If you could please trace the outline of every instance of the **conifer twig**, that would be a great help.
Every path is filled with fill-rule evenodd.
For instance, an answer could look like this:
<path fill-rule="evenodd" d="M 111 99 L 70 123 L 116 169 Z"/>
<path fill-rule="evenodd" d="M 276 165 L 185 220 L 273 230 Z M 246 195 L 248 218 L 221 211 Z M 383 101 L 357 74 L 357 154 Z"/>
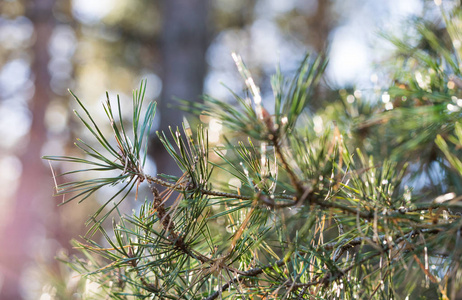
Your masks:
<path fill-rule="evenodd" d="M 248 277 L 256 276 L 259 275 L 265 271 L 274 269 L 275 267 L 279 267 L 285 264 L 287 261 L 286 259 L 283 259 L 279 260 L 274 263 L 268 264 L 262 267 L 258 268 L 254 268 L 244 272 L 243 273 L 242 275 L 235 277 L 223 285 L 220 289 L 216 291 L 208 297 L 203 300 L 211 300 L 215 299 L 224 291 L 233 284 L 242 280 Z"/>

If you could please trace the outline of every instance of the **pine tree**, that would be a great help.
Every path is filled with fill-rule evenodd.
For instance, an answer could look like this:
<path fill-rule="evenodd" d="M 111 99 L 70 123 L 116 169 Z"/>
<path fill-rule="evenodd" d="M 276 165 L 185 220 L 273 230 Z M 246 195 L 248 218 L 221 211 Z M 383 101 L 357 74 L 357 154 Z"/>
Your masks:
<path fill-rule="evenodd" d="M 186 121 L 182 129 L 173 128 L 170 133 L 160 132 L 158 137 L 184 174 L 180 177 L 147 175 L 145 168 L 148 138 L 154 118 L 156 103 L 143 104 L 145 81 L 134 94 L 131 132 L 123 120 L 119 98 L 115 108 L 109 98 L 104 107 L 113 132 L 112 136 L 104 135 L 83 103 L 73 94 L 84 114 L 76 113 L 99 146 L 78 139 L 77 144 L 85 157 L 44 157 L 49 160 L 82 164 L 87 167 L 65 173 L 69 176 L 95 171 L 104 175 L 88 179 L 77 179 L 56 186 L 58 195 L 71 194 L 67 202 L 76 199 L 82 201 L 104 187 L 114 186 L 117 190 L 92 217 L 88 237 L 75 243 L 87 259 L 71 258 L 66 262 L 90 281 L 99 283 L 99 291 L 90 297 L 101 295 L 117 299 L 275 299 L 417 299 L 455 299 L 461 288 L 462 223 L 460 206 L 462 163 L 458 157 L 462 146 L 462 126 L 457 122 L 462 107 L 461 41 L 461 10 L 457 8 L 450 13 L 443 12 L 446 34 L 440 34 L 422 20 L 413 22 L 421 39 L 415 43 L 387 36 L 399 49 L 391 66 L 393 84 L 386 90 L 364 93 L 343 90 L 339 92 L 340 100 L 313 114 L 305 109 L 320 81 L 327 62 L 324 56 L 307 56 L 292 79 L 288 79 L 279 71 L 273 76 L 274 108 L 265 107 L 258 88 L 238 54 L 233 56 L 247 88 L 244 95 L 232 92 L 236 106 L 204 95 L 204 104 L 183 103 L 189 111 L 209 117 L 223 126 L 222 145 L 210 141 L 207 124 L 201 124 L 194 131 Z M 118 209 L 120 202 L 137 200 L 143 204 L 132 214 L 122 214 Z M 144 184 L 150 189 L 150 196 L 143 200 L 138 198 L 138 191 Z M 96 231 L 103 235 L 104 243 L 91 238 Z M 106 227 L 108 216 L 113 220 L 112 230 Z"/>

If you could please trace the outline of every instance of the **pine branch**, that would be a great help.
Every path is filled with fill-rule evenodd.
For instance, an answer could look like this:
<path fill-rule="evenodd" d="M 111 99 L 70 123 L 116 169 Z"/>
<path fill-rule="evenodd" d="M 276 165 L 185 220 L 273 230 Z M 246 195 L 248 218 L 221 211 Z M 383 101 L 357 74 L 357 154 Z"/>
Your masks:
<path fill-rule="evenodd" d="M 276 209 L 295 207 L 306 201 L 310 204 L 316 204 L 322 208 L 331 209 L 337 209 L 341 211 L 364 219 L 371 220 L 374 218 L 374 212 L 372 211 L 365 212 L 342 204 L 329 201 L 325 201 L 322 197 L 316 197 L 317 190 L 305 187 L 301 196 L 279 195 L 273 199 L 267 195 L 259 194 L 259 198 L 264 205 Z M 402 207 L 395 210 L 388 210 L 384 213 L 380 213 L 379 216 L 391 218 L 404 216 L 407 213 L 425 210 L 430 210 L 447 209 L 452 206 L 458 207 L 458 204 L 444 203 L 438 203 L 434 202 L 429 204 L 418 204 L 411 208 Z M 245 200 L 251 200 L 254 196 L 245 195 L 202 189 L 198 190 L 201 194 L 225 198 Z M 186 192 L 192 188 L 190 186 L 184 187 L 184 183 L 179 183 L 173 184 L 148 175 L 144 175 L 148 182 L 155 183 L 179 192 Z M 287 200 L 291 200 L 290 202 L 276 203 L 277 198 Z"/>
<path fill-rule="evenodd" d="M 401 77 L 381 100 L 393 102 L 392 110 L 382 114 L 382 104 L 360 103 L 358 93 L 340 92 L 343 102 L 332 104 L 326 111 L 306 112 L 305 107 L 318 84 L 326 64 L 325 58 L 305 59 L 293 80 L 286 80 L 279 70 L 273 79 L 274 103 L 273 116 L 266 111 L 259 89 L 239 56 L 233 56 L 249 92 L 242 97 L 231 91 L 239 107 L 205 96 L 205 104 L 192 104 L 193 111 L 214 117 L 232 132 L 232 137 L 226 136 L 228 155 L 208 141 L 207 130 L 200 125 L 196 134 L 185 124 L 184 135 L 171 128 L 171 138 L 160 132 L 158 137 L 184 174 L 175 182 L 144 174 L 147 142 L 156 104 L 150 104 L 142 122 L 141 107 L 145 85 L 134 93 L 133 132 L 129 134 L 122 119 L 120 100 L 114 110 L 109 99 L 104 105 L 112 133 L 112 140 L 108 139 L 79 99 L 75 98 L 83 110 L 85 118 L 78 116 L 100 146 L 78 140 L 78 146 L 87 158 L 47 157 L 48 159 L 87 165 L 88 169 L 69 171 L 68 175 L 90 171 L 113 171 L 108 177 L 72 181 L 57 187 L 59 194 L 75 192 L 71 199 L 85 199 L 103 187 L 117 185 L 117 191 L 95 214 L 95 226 L 111 246 L 105 247 L 90 239 L 80 246 L 91 264 L 78 261 L 76 268 L 101 284 L 102 288 L 120 298 L 128 297 L 196 298 L 217 299 L 227 290 L 245 296 L 267 291 L 266 295 L 305 298 L 312 291 L 318 299 L 329 297 L 335 286 L 345 299 L 360 284 L 369 297 L 396 298 L 401 290 L 413 294 L 413 286 L 402 288 L 411 279 L 402 277 L 397 263 L 416 266 L 410 269 L 415 276 L 422 276 L 438 284 L 440 294 L 446 293 L 446 286 L 452 286 L 452 294 L 460 282 L 448 264 L 460 265 L 460 193 L 456 184 L 462 175 L 462 164 L 457 153 L 462 146 L 462 127 L 454 123 L 460 116 L 460 87 L 457 82 L 458 66 L 448 48 L 443 50 L 437 41 L 438 36 L 419 27 L 419 31 L 436 56 L 414 49 L 417 68 L 424 74 L 419 77 L 415 69 L 403 65 Z M 120 216 L 109 235 L 101 223 L 110 213 L 96 221 L 96 217 L 117 195 L 127 196 L 131 189 L 145 181 L 152 193 L 138 211 L 130 216 Z M 393 161 L 407 154 L 433 150 L 431 162 L 441 167 L 441 177 L 451 174 L 453 178 L 440 182 L 445 194 L 416 192 L 407 186 L 412 175 L 420 176 L 425 163 L 413 159 L 408 170 L 405 161 Z M 336 123 L 334 130 L 312 128 L 315 122 L 311 112 Z M 437 272 L 440 280 L 429 271 L 429 257 L 441 257 Z M 230 177 L 239 181 L 239 190 L 235 193 L 224 185 Z M 446 61 L 453 76 L 446 75 L 440 61 Z M 179 195 L 172 205 L 166 204 L 175 190 Z M 341 291 L 338 283 L 348 279 L 349 283 Z M 115 279 L 122 283 L 116 287 L 107 285 Z M 102 264 L 90 254 L 96 254 L 103 258 Z M 219 161 L 207 157 L 215 151 Z M 458 32 L 453 24 L 448 24 L 454 35 Z M 359 146 L 355 153 L 348 151 Z M 383 260 L 384 271 L 379 270 Z"/>

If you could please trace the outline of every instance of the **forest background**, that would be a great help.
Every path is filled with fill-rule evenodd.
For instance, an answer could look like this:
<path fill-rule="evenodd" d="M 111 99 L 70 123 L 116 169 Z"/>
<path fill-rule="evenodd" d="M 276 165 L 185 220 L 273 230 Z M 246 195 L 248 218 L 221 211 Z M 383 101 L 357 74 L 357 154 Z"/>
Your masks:
<path fill-rule="evenodd" d="M 361 91 L 386 89 L 390 84 L 388 74 L 373 66 L 387 60 L 393 46 L 378 34 L 390 31 L 399 35 L 404 21 L 414 17 L 421 17 L 432 21 L 438 20 L 440 11 L 433 1 L 388 1 L 356 0 L 348 1 L 298 0 L 280 1 L 274 0 L 230 1 L 180 0 L 158 1 L 132 0 L 61 0 L 5 0 L 0 3 L 0 286 L 1 299 L 52 299 L 60 283 L 72 296 L 72 273 L 54 259 L 61 252 L 73 253 L 69 240 L 87 232 L 83 222 L 98 205 L 98 197 L 105 198 L 104 191 L 82 205 L 56 206 L 63 200 L 53 196 L 53 178 L 48 162 L 39 159 L 43 154 L 72 155 L 75 138 L 86 134 L 71 113 L 76 105 L 66 89 L 74 90 L 92 111 L 102 113 L 93 117 L 105 118 L 100 105 L 107 90 L 111 96 L 119 94 L 123 103 L 130 104 L 132 91 L 143 78 L 148 81 L 146 98 L 160 102 L 154 130 L 165 130 L 182 122 L 184 112 L 169 107 L 174 97 L 200 102 L 200 95 L 206 93 L 223 100 L 231 97 L 222 82 L 234 90 L 243 90 L 243 83 L 231 57 L 231 52 L 240 53 L 262 90 L 263 101 L 272 101 L 269 79 L 279 63 L 284 74 L 296 70 L 306 53 L 327 52 L 330 61 L 315 103 L 310 103 L 311 110 L 326 106 L 323 101 L 334 100 L 344 90 Z M 153 138 L 148 166 L 155 172 L 174 174 L 178 171 Z M 209 130 L 219 135 L 221 125 L 209 120 Z M 128 211 L 134 208 L 127 205 L 123 209 Z"/>

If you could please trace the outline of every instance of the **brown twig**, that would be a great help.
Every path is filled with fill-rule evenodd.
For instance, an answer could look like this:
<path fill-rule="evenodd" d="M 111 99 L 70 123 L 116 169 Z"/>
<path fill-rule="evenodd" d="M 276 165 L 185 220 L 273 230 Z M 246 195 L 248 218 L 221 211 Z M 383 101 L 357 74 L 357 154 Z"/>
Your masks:
<path fill-rule="evenodd" d="M 281 259 L 283 260 L 279 260 L 274 263 L 263 266 L 264 267 L 250 269 L 239 276 L 235 277 L 226 283 L 218 290 L 203 300 L 211 300 L 215 299 L 219 296 L 221 292 L 225 291 L 232 284 L 238 282 L 248 277 L 255 276 L 256 276 L 262 273 L 266 270 L 270 270 L 276 267 L 280 267 L 286 263 L 286 259 Z"/>
<path fill-rule="evenodd" d="M 305 188 L 304 187 L 303 183 L 299 180 L 297 176 L 289 165 L 283 153 L 282 154 L 281 144 L 279 140 L 279 134 L 278 132 L 273 130 L 271 134 L 269 136 L 270 140 L 273 144 L 275 149 L 275 151 L 281 162 L 285 170 L 288 174 L 292 184 L 296 189 L 299 194 L 303 194 Z"/>
<path fill-rule="evenodd" d="M 301 204 L 307 200 L 311 204 L 316 204 L 323 208 L 332 209 L 337 209 L 355 216 L 359 214 L 359 217 L 370 220 L 374 218 L 374 214 L 373 211 L 359 211 L 355 208 L 330 201 L 326 201 L 322 198 L 316 196 L 316 190 L 308 187 L 304 187 L 300 196 L 282 195 L 277 195 L 277 198 L 285 200 L 293 200 L 291 201 L 277 202 L 276 199 L 271 199 L 268 195 L 260 194 L 260 199 L 264 205 L 277 209 L 291 207 Z M 450 205 L 443 203 L 431 203 L 419 205 L 413 208 L 401 208 L 383 213 L 378 216 L 383 217 L 393 217 L 402 216 L 408 213 L 423 210 L 427 210 L 450 207 Z M 205 195 L 220 197 L 234 199 L 247 200 L 251 200 L 254 196 L 243 195 L 210 190 L 202 189 L 199 192 Z M 153 183 L 182 192 L 186 191 L 187 187 L 177 183 L 173 184 L 151 176 L 144 175 L 148 182 Z"/>
<path fill-rule="evenodd" d="M 164 229 L 168 235 L 168 239 L 172 241 L 175 246 L 180 249 L 186 254 L 195 259 L 197 259 L 202 263 L 210 262 L 210 258 L 198 253 L 195 253 L 188 248 L 182 236 L 179 235 L 174 229 L 175 225 L 169 214 L 167 212 L 165 208 L 165 204 L 158 190 L 152 183 L 157 181 L 152 177 L 148 178 L 147 179 L 148 185 L 154 197 L 153 202 L 153 209 L 158 213 L 158 218 L 161 222 Z M 178 186 L 178 183 L 171 186 Z"/>

